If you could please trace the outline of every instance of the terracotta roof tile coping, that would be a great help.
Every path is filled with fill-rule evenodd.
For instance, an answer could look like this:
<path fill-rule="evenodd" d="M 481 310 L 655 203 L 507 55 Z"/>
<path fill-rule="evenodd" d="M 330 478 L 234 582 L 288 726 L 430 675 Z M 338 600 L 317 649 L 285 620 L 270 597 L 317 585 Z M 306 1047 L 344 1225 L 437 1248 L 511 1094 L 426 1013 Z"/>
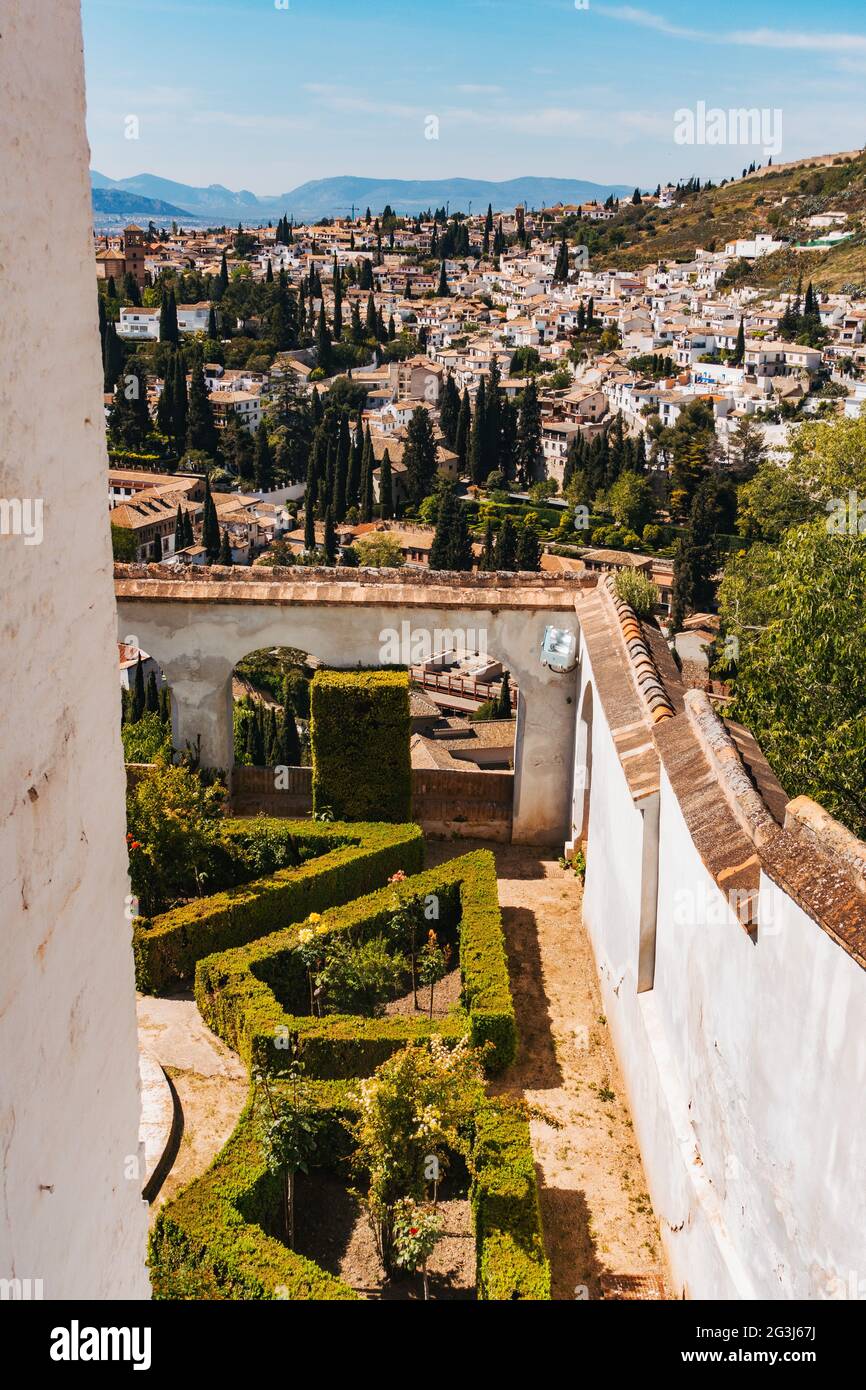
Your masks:
<path fill-rule="evenodd" d="M 734 741 L 704 691 L 693 689 L 685 692 L 684 701 L 686 711 L 698 741 L 717 777 L 726 801 L 741 828 L 756 847 L 765 846 L 778 830 L 778 826 L 747 772 Z"/>
<path fill-rule="evenodd" d="M 675 709 L 645 638 L 638 618 L 633 609 L 618 596 L 613 575 L 607 574 L 599 587 L 607 593 L 621 631 L 633 679 L 650 719 L 654 724 L 675 717 Z"/>

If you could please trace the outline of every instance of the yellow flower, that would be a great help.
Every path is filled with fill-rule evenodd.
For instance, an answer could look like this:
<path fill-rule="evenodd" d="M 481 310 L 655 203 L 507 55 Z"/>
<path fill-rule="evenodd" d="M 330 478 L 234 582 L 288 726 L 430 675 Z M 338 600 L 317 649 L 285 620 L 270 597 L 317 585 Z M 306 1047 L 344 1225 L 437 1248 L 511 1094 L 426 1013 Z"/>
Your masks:
<path fill-rule="evenodd" d="M 312 924 L 318 923 L 321 919 L 321 915 L 314 912 L 310 913 L 307 920 Z"/>

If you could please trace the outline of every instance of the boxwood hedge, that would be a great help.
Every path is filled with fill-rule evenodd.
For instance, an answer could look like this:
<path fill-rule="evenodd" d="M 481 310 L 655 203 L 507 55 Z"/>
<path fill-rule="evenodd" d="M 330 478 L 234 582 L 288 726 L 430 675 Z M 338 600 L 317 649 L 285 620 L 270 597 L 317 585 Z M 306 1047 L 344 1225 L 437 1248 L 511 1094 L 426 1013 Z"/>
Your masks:
<path fill-rule="evenodd" d="M 459 928 L 459 959 L 462 984 L 461 1011 L 434 1021 L 408 1016 L 366 1017 L 333 1015 L 320 1018 L 291 1012 L 304 997 L 305 974 L 297 949 L 302 921 L 244 947 L 200 959 L 195 980 L 196 1001 L 204 1020 L 248 1062 L 275 1069 L 284 1064 L 288 1047 L 295 1044 L 309 1074 L 325 1079 L 366 1075 L 407 1042 L 434 1032 L 455 1040 L 467 1033 L 473 1046 L 487 1046 L 486 1063 L 489 1072 L 501 1071 L 513 1058 L 516 1050 L 516 1029 L 497 892 L 495 861 L 490 851 L 479 850 L 322 914 L 319 931 L 351 931 L 355 941 L 383 932 L 398 903 L 434 896 L 438 906 L 437 928 L 454 935 Z"/>
<path fill-rule="evenodd" d="M 347 821 L 409 821 L 411 813 L 410 714 L 408 672 L 392 670 L 341 671 L 318 670 L 310 687 L 310 732 L 313 772 L 312 783 L 314 811 L 329 809 L 335 817 Z"/>
<path fill-rule="evenodd" d="M 350 1287 L 270 1235 L 282 1214 L 281 1186 L 265 1166 L 250 1100 L 233 1135 L 209 1169 L 158 1214 L 150 1240 L 150 1268 L 156 1298 L 343 1300 L 358 1298 Z M 470 1158 L 470 1198 L 476 1242 L 477 1295 L 480 1300 L 549 1300 L 550 1274 L 543 1246 L 538 1195 L 524 1103 L 499 1097 L 485 1102 L 475 1116 Z M 322 1120 L 316 1166 L 345 1173 L 343 1161 L 352 1149 L 347 1127 L 357 1108 L 350 1081 L 308 1083 Z"/>
<path fill-rule="evenodd" d="M 550 1266 L 544 1251 L 539 1197 L 531 1145 L 528 1117 L 524 1102 L 500 1097 L 487 1100 L 476 1116 L 471 1199 L 476 1242 L 477 1282 L 479 1300 L 550 1300 Z"/>
<path fill-rule="evenodd" d="M 261 818 L 228 821 L 225 832 L 248 844 L 256 836 L 292 836 L 302 862 L 251 882 L 195 900 L 152 918 L 138 917 L 134 923 L 133 940 L 137 987 L 145 993 L 162 994 L 191 985 L 197 961 L 214 952 L 248 943 L 272 930 L 276 922 L 290 923 L 376 888 L 399 869 L 412 874 L 423 865 L 423 836 L 420 828 L 412 824 L 324 823 Z"/>

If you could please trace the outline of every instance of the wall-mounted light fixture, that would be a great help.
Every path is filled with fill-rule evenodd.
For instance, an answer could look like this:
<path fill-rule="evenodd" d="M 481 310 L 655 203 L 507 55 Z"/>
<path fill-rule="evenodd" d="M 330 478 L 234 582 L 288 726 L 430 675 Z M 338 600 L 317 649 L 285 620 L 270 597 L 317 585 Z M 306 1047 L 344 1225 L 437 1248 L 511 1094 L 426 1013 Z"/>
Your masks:
<path fill-rule="evenodd" d="M 575 634 L 570 631 L 549 626 L 545 628 L 540 655 L 541 664 L 559 674 L 565 674 L 575 669 L 577 662 L 577 640 Z"/>

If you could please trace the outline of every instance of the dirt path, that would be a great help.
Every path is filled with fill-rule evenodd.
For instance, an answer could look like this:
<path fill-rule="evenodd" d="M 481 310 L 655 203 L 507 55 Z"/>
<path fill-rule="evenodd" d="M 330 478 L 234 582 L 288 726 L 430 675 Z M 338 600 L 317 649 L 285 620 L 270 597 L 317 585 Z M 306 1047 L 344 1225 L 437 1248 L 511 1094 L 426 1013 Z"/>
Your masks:
<path fill-rule="evenodd" d="M 139 1035 L 143 1045 L 161 1064 L 170 1078 L 182 1111 L 183 1131 L 177 1155 L 161 1189 L 151 1206 L 151 1220 L 163 1204 L 194 1178 L 203 1173 L 234 1130 L 248 1092 L 247 1071 L 237 1055 L 206 1027 L 191 997 L 160 998 L 139 995 L 137 1003 Z"/>
<path fill-rule="evenodd" d="M 552 850 L 506 845 L 489 845 L 495 854 L 520 1038 L 519 1057 L 496 1089 L 523 1093 L 530 1108 L 533 1147 L 538 1172 L 546 1243 L 552 1267 L 554 1299 L 601 1298 L 603 1280 L 647 1278 L 651 1281 L 641 1296 L 660 1296 L 665 1280 L 664 1260 L 619 1071 L 602 1008 L 591 947 L 581 921 L 581 885 L 572 872 L 561 869 Z M 427 863 L 434 864 L 476 847 L 478 843 L 428 842 Z"/>

